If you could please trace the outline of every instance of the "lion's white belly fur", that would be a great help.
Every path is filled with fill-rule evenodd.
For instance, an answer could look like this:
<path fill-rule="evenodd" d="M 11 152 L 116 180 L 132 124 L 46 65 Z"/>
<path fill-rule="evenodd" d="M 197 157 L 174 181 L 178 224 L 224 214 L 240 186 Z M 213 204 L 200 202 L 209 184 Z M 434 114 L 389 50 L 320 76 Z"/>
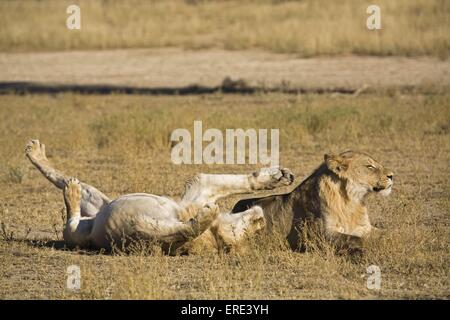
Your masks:
<path fill-rule="evenodd" d="M 178 218 L 178 212 L 182 209 L 176 202 L 168 198 L 159 196 L 141 193 L 121 196 L 104 207 L 96 216 L 90 237 L 91 244 L 99 248 L 110 248 L 112 242 L 117 243 L 128 238 L 134 238 L 137 236 L 142 239 L 146 239 L 159 238 L 165 235 L 170 238 L 171 230 L 177 225 L 181 223 Z"/>

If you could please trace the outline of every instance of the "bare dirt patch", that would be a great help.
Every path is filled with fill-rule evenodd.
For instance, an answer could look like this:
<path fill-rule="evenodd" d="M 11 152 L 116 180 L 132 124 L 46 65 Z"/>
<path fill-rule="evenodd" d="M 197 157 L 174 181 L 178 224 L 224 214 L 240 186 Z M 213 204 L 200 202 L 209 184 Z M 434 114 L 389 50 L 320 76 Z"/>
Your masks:
<path fill-rule="evenodd" d="M 131 49 L 127 50 L 85 51 L 38 53 L 0 53 L 0 82 L 22 81 L 57 84 L 110 85 L 121 85 L 137 87 L 184 87 L 195 84 L 205 86 L 216 86 L 221 84 L 226 77 L 244 80 L 247 85 L 262 87 L 282 86 L 292 88 L 333 88 L 340 87 L 358 89 L 365 86 L 381 87 L 450 85 L 450 61 L 427 57 L 417 58 L 395 57 L 365 57 L 357 56 L 335 57 L 322 57 L 306 59 L 290 54 L 277 54 L 258 51 L 241 51 L 207 50 L 194 51 L 179 49 Z"/>

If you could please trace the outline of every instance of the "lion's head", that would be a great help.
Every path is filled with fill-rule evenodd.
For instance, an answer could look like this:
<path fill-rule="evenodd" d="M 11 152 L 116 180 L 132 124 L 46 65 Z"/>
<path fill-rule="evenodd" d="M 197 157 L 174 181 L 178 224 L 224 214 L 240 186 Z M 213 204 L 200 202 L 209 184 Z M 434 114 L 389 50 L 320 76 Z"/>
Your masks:
<path fill-rule="evenodd" d="M 363 198 L 367 193 L 376 192 L 386 196 L 390 194 L 393 184 L 393 172 L 387 169 L 382 165 L 370 156 L 364 153 L 350 151 L 346 151 L 337 155 L 330 155 L 326 154 L 324 158 L 327 168 L 337 175 L 341 179 L 345 180 L 347 184 L 347 191 L 358 198 Z"/>

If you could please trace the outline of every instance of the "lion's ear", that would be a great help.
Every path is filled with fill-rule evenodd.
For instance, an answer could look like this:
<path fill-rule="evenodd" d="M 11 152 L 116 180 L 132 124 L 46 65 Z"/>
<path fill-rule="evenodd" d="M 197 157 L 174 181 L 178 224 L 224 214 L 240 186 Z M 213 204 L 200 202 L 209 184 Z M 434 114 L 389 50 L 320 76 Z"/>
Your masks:
<path fill-rule="evenodd" d="M 329 170 L 330 170 L 338 175 L 339 175 L 346 171 L 348 167 L 348 165 L 343 157 L 342 157 L 338 155 L 330 154 L 326 154 L 325 153 L 324 158 L 325 163 Z"/>

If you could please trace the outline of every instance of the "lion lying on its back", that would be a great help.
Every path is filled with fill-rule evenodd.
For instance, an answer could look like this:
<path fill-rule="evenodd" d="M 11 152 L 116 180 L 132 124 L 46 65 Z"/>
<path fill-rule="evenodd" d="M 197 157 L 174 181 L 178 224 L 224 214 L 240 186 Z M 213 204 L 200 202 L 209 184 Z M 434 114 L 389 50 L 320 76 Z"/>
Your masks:
<path fill-rule="evenodd" d="M 46 157 L 45 145 L 37 140 L 30 140 L 26 146 L 25 154 L 34 166 L 53 184 L 62 190 L 67 213 L 67 219 L 63 232 L 64 240 L 68 246 L 90 247 L 109 250 L 115 247 L 123 248 L 138 240 L 157 242 L 165 252 L 172 254 L 181 251 L 184 245 L 209 230 L 213 230 L 214 241 L 224 247 L 239 246 L 241 242 L 264 226 L 264 216 L 261 208 L 255 207 L 240 213 L 220 212 L 216 202 L 221 199 L 236 194 L 251 193 L 258 190 L 269 190 L 292 183 L 295 179 L 289 169 L 279 167 L 263 168 L 250 174 L 198 174 L 186 183 L 185 192 L 179 201 L 163 196 L 141 193 L 124 195 L 112 200 L 96 188 L 67 175 L 54 168 Z"/>

